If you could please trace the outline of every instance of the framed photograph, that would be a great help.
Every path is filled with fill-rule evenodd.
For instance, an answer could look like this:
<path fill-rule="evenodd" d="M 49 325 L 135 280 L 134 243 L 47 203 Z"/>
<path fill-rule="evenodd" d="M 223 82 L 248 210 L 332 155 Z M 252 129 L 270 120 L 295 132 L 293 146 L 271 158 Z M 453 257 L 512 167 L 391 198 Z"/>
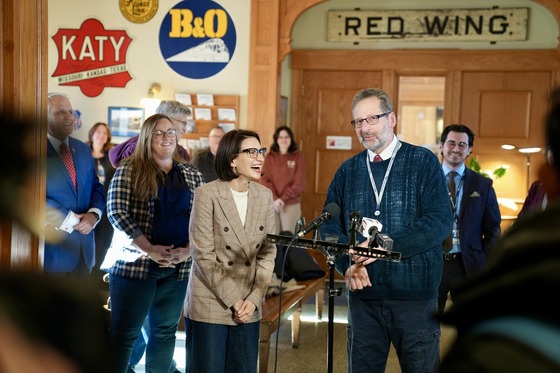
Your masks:
<path fill-rule="evenodd" d="M 144 121 L 145 112 L 144 108 L 132 107 L 108 107 L 108 122 L 111 130 L 112 136 L 130 137 L 139 134 L 142 125 Z"/>
<path fill-rule="evenodd" d="M 187 106 L 193 105 L 192 104 L 192 102 L 190 94 L 184 93 L 175 93 L 175 100 Z"/>
<path fill-rule="evenodd" d="M 212 118 L 211 108 L 194 108 L 194 116 L 196 120 L 211 120 Z"/>
<path fill-rule="evenodd" d="M 218 108 L 218 120 L 225 121 L 236 121 L 236 113 L 235 109 L 231 108 Z"/>
<path fill-rule="evenodd" d="M 214 98 L 212 94 L 197 94 L 197 104 L 203 106 L 213 106 L 214 104 Z"/>
<path fill-rule="evenodd" d="M 235 129 L 235 123 L 231 123 L 223 122 L 222 123 L 218 123 L 218 126 L 222 128 L 226 133 L 234 129 Z"/>

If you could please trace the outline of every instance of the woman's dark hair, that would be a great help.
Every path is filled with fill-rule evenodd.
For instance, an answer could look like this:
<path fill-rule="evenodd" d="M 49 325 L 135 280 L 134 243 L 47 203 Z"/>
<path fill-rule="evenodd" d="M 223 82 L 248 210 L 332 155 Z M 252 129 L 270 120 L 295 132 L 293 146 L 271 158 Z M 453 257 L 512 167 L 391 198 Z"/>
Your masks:
<path fill-rule="evenodd" d="M 297 145 L 294 139 L 294 136 L 292 130 L 287 126 L 281 126 L 276 129 L 273 136 L 273 143 L 271 146 L 271 152 L 279 152 L 279 146 L 277 141 L 281 131 L 286 131 L 288 134 L 291 140 L 290 144 L 288 148 L 288 153 L 291 153 L 297 150 Z"/>
<path fill-rule="evenodd" d="M 255 138 L 260 142 L 260 137 L 256 132 L 248 130 L 231 130 L 224 135 L 220 141 L 215 157 L 214 164 L 214 169 L 219 179 L 223 181 L 230 181 L 239 177 L 233 170 L 231 163 L 234 158 L 239 154 L 242 141 L 251 137 Z"/>
<path fill-rule="evenodd" d="M 87 144 L 89 145 L 92 150 L 93 150 L 93 136 L 98 127 L 103 126 L 107 129 L 107 141 L 104 145 L 103 150 L 103 152 L 107 153 L 113 146 L 112 142 L 111 144 L 112 139 L 112 135 L 110 127 L 106 123 L 102 122 L 96 122 L 90 129 L 88 133 L 88 139 L 86 143 Z"/>

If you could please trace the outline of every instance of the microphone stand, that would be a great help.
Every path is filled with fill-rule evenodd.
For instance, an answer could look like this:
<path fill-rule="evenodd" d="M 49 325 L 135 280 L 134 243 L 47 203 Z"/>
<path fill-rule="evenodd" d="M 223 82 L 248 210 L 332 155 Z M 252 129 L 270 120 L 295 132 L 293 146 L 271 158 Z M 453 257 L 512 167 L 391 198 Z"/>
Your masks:
<path fill-rule="evenodd" d="M 385 260 L 396 261 L 400 261 L 402 253 L 368 248 L 351 247 L 347 244 L 342 244 L 337 242 L 337 236 L 331 240 L 327 237 L 325 241 L 318 240 L 318 233 L 316 230 L 312 239 L 267 234 L 267 241 L 276 244 L 290 244 L 295 247 L 300 247 L 306 249 L 315 249 L 320 250 L 325 257 L 329 271 L 329 294 L 328 317 L 328 338 L 327 361 L 327 373 L 333 373 L 334 321 L 334 297 L 342 294 L 342 288 L 334 289 L 335 266 L 335 262 L 346 252 L 351 248 L 354 249 L 355 254 Z M 352 228 L 351 239 L 355 243 L 356 228 Z"/>
<path fill-rule="evenodd" d="M 334 297 L 341 295 L 342 291 L 341 287 L 335 289 L 334 285 L 335 269 L 335 256 L 328 253 L 327 258 L 327 264 L 329 271 L 329 291 L 328 318 L 328 338 L 327 361 L 327 373 L 333 373 L 333 360 L 334 338 Z"/>
<path fill-rule="evenodd" d="M 327 354 L 327 373 L 333 373 L 333 361 L 334 339 L 334 297 L 339 296 L 342 292 L 342 288 L 335 289 L 334 285 L 335 271 L 335 262 L 342 254 L 337 250 L 327 246 L 328 247 L 320 247 L 320 251 L 325 255 L 327 265 L 329 272 L 328 306 L 328 335 L 327 339 L 328 343 Z M 313 239 L 314 243 L 318 240 L 318 230 L 314 231 Z"/>

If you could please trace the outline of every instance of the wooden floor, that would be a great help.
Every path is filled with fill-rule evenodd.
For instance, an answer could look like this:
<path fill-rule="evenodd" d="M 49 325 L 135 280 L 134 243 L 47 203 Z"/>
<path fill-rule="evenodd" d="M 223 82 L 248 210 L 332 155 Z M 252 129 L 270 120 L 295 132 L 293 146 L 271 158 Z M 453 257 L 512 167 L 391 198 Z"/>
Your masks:
<path fill-rule="evenodd" d="M 322 320 L 318 320 L 315 313 L 315 303 L 310 301 L 303 306 L 301 318 L 301 331 L 299 348 L 295 349 L 291 347 L 291 329 L 289 323 L 283 323 L 280 327 L 279 331 L 272 334 L 270 342 L 270 346 L 268 373 L 318 373 L 327 372 L 328 328 L 328 306 L 326 302 Z M 333 340 L 332 367 L 334 373 L 347 373 L 346 352 L 346 306 L 338 304 L 334 306 Z M 184 338 L 184 332 L 178 332 L 175 353 L 175 358 L 179 371 L 184 372 L 185 361 Z M 447 327 L 442 327 L 441 346 L 441 355 L 445 354 L 455 335 L 454 329 Z M 387 366 L 386 373 L 397 373 L 401 372 L 395 352 L 391 350 Z M 144 373 L 143 359 L 136 368 L 137 373 Z M 341 303 L 342 298 L 334 303 Z"/>

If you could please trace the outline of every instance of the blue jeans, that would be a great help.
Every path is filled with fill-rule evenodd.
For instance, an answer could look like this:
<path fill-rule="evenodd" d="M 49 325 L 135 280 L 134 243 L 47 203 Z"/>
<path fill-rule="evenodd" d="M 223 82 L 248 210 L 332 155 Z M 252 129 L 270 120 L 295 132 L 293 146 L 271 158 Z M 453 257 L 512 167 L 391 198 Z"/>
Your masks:
<path fill-rule="evenodd" d="M 258 349 L 260 323 L 256 322 L 231 326 L 198 322 L 185 318 L 186 352 L 186 373 L 257 373 Z"/>
<path fill-rule="evenodd" d="M 422 372 L 427 373 L 437 372 L 439 366 L 439 350 L 440 330 L 439 323 L 434 317 L 437 312 L 437 299 L 423 300 L 380 300 L 360 299 L 356 297 L 349 297 L 348 322 L 347 330 L 348 372 L 358 373 L 381 372 L 385 371 L 391 343 L 395 347 L 402 373 Z"/>
<path fill-rule="evenodd" d="M 132 348 L 131 356 L 129 362 L 129 367 L 127 373 L 134 373 L 134 368 L 140 361 L 145 352 L 150 332 L 149 319 L 149 315 L 145 320 L 142 326 L 141 332 L 139 334 L 137 339 Z M 172 359 L 170 367 L 168 372 L 173 373 L 177 371 L 176 361 Z"/>
<path fill-rule="evenodd" d="M 177 269 L 171 268 L 161 268 L 154 262 L 150 266 L 147 280 L 132 279 L 111 274 L 109 278 L 111 302 L 111 315 L 110 334 L 114 363 L 114 372 L 126 372 L 131 355 L 132 346 L 137 339 L 144 321 L 149 312 L 150 334 L 148 340 L 146 352 L 146 373 L 167 373 L 173 357 L 175 345 L 175 337 L 183 303 L 186 293 L 187 281 L 177 281 Z"/>

